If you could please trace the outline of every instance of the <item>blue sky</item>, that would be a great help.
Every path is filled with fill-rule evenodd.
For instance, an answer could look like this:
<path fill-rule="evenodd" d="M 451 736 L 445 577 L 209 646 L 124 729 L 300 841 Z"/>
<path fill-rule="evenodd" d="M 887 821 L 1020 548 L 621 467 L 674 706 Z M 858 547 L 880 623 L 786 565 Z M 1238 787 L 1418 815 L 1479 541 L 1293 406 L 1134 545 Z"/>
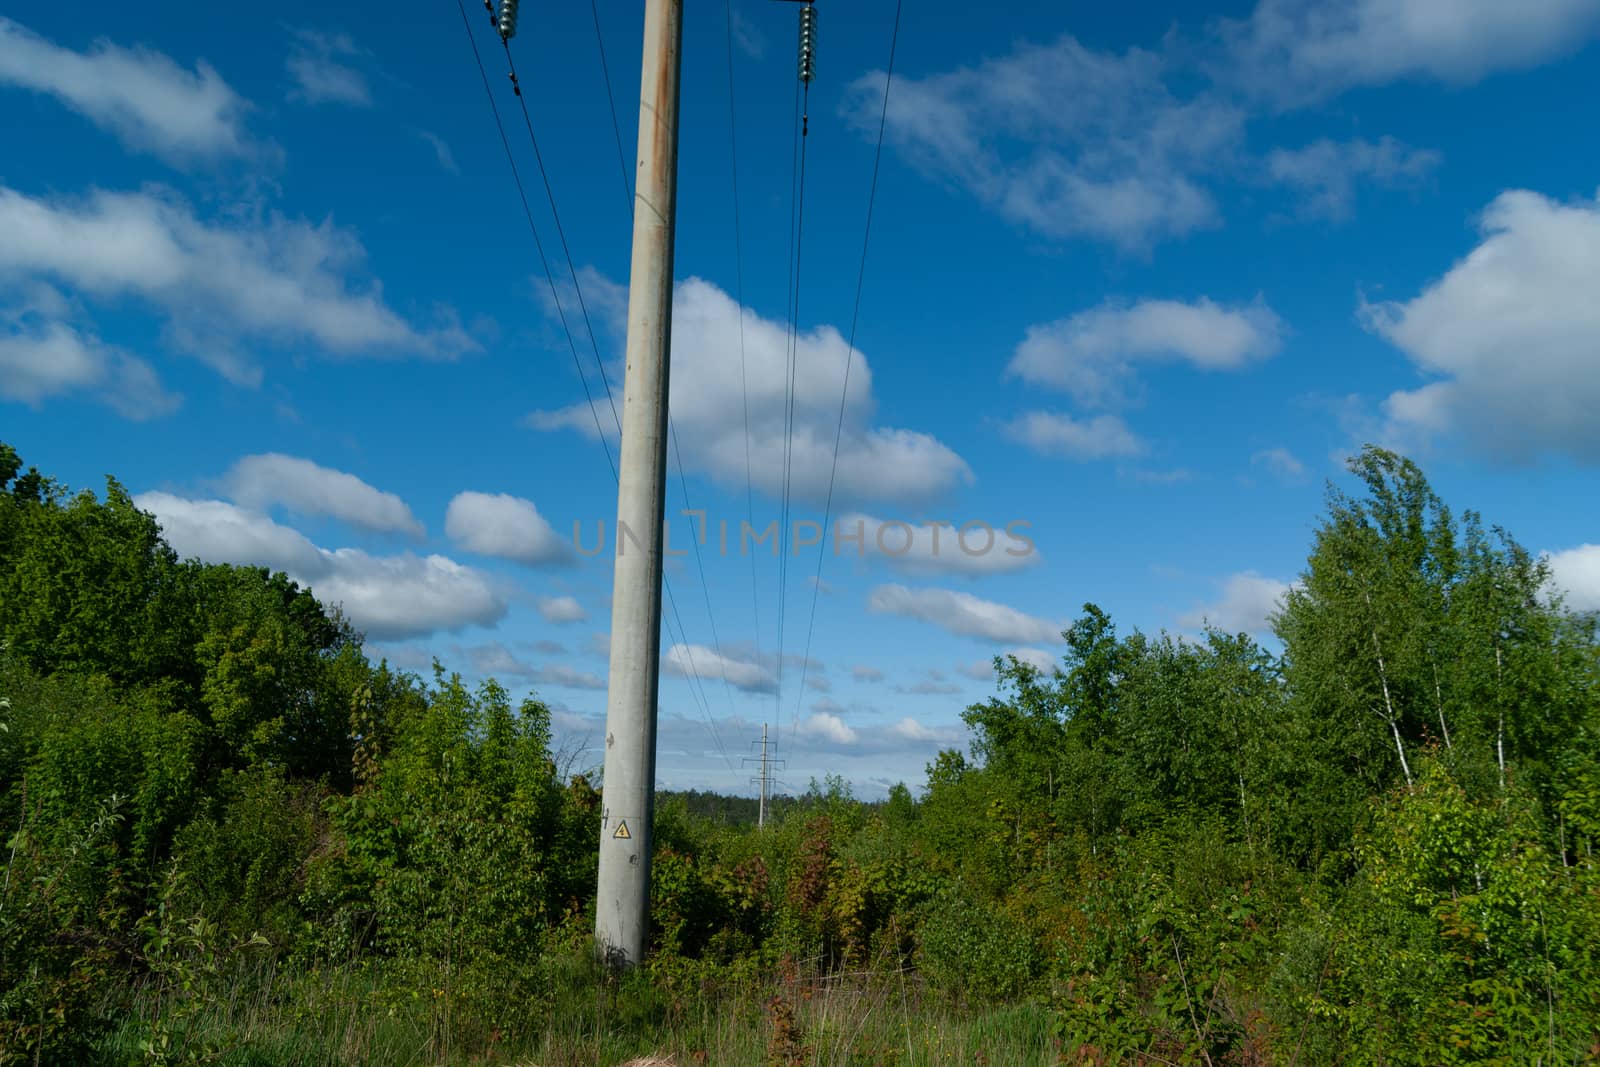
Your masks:
<path fill-rule="evenodd" d="M 1045 664 L 1060 653 L 1059 630 L 1090 600 L 1128 629 L 1264 631 L 1266 613 L 1303 564 L 1327 479 L 1367 440 L 1417 457 L 1449 504 L 1477 509 L 1551 559 L 1573 606 L 1600 609 L 1595 464 L 1600 461 L 1600 147 L 1573 116 L 1600 91 L 1600 0 L 1302 0 L 1091 11 L 1022 3 L 906 5 L 900 33 L 861 313 L 852 356 L 849 333 L 894 4 L 822 2 L 810 117 L 792 443 L 793 519 L 821 520 L 847 359 L 852 359 L 832 515 L 884 553 L 827 537 L 809 663 L 802 668 L 817 548 L 789 560 L 779 686 L 779 568 L 769 549 L 741 556 L 737 524 L 778 518 L 784 445 L 796 9 L 784 3 L 689 4 L 685 30 L 672 412 L 684 468 L 669 471 L 669 515 L 688 502 L 711 520 L 705 548 L 667 563 L 679 615 L 663 639 L 661 784 L 746 790 L 745 756 L 765 721 L 777 729 L 791 784 L 837 771 L 869 797 L 920 774 L 938 748 L 965 744 L 959 711 L 992 691 L 988 659 L 1008 651 Z M 467 8 L 553 268 L 555 299 L 540 268 L 456 5 L 436 0 L 368 9 L 287 3 L 266 14 L 215 5 L 168 11 L 107 4 L 13 6 L 0 36 L 0 438 L 76 487 L 119 476 L 184 554 L 283 568 L 349 614 L 377 653 L 414 670 L 432 661 L 545 698 L 580 766 L 602 732 L 615 489 L 555 306 L 560 304 L 597 397 L 596 347 L 618 394 L 631 222 L 589 4 L 530 5 L 511 44 L 580 284 L 573 285 L 498 44 L 481 6 Z M 605 0 L 598 11 L 629 168 L 636 126 L 642 5 Z M 736 269 L 727 82 L 732 53 L 743 274 Z M 969 552 L 932 544 L 932 521 L 968 525 Z M 608 554 L 574 549 L 574 522 L 590 547 L 603 520 Z M 675 518 L 671 543 L 686 549 L 695 519 Z"/>

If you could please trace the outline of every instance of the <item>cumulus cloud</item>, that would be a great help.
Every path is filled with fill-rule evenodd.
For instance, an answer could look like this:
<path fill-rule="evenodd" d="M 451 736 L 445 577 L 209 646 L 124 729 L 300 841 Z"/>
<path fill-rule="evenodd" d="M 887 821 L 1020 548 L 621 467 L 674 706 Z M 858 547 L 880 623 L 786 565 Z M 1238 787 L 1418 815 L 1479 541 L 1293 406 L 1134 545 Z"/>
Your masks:
<path fill-rule="evenodd" d="M 1204 371 L 1233 371 L 1272 356 L 1279 349 L 1284 329 L 1281 319 L 1262 301 L 1230 307 L 1202 298 L 1194 302 L 1147 299 L 1127 306 L 1109 302 L 1051 323 L 1029 327 L 1008 366 L 1006 374 L 1032 384 L 1065 392 L 1084 406 L 1115 407 L 1126 402 L 1136 364 L 1175 361 Z"/>
<path fill-rule="evenodd" d="M 198 62 L 192 72 L 163 54 L 140 48 L 124 48 L 101 38 L 82 53 L 59 46 L 10 19 L 0 16 L 0 84 L 47 94 L 117 136 L 129 148 L 151 152 L 175 164 L 249 154 L 251 146 L 242 125 L 249 106 L 205 61 Z"/>
<path fill-rule="evenodd" d="M 1324 138 L 1298 149 L 1274 149 L 1266 158 L 1266 176 L 1270 181 L 1295 189 L 1302 196 L 1301 213 L 1307 216 L 1341 221 L 1350 215 L 1358 182 L 1364 180 L 1383 187 L 1414 186 L 1437 168 L 1441 159 L 1437 151 L 1412 148 L 1386 135 L 1375 142 L 1360 139 L 1338 142 Z"/>
<path fill-rule="evenodd" d="M 301 514 L 330 516 L 369 530 L 423 536 L 425 529 L 399 495 L 377 489 L 354 475 L 319 465 L 309 460 L 277 453 L 249 455 L 237 461 L 222 481 L 230 497 L 244 506 L 262 511 L 279 504 Z"/>
<path fill-rule="evenodd" d="M 818 710 L 796 724 L 796 731 L 802 736 L 819 738 L 841 745 L 854 745 L 858 739 L 858 732 L 848 725 L 835 713 Z"/>
<path fill-rule="evenodd" d="M 536 607 L 540 615 L 547 621 L 558 624 L 563 624 L 583 621 L 587 619 L 587 612 L 576 598 L 569 596 L 559 596 L 557 597 L 541 597 L 536 600 Z"/>
<path fill-rule="evenodd" d="M 886 676 L 884 672 L 876 668 L 865 665 L 857 665 L 851 668 L 852 678 L 858 682 L 875 683 L 883 681 Z"/>
<path fill-rule="evenodd" d="M 1119 415 L 1104 414 L 1082 419 L 1059 413 L 1035 411 L 1021 414 L 1004 425 L 1004 432 L 1010 438 L 1040 453 L 1079 461 L 1138 456 L 1147 451 L 1144 442 L 1136 436 Z"/>
<path fill-rule="evenodd" d="M 1283 607 L 1283 601 L 1293 584 L 1262 576 L 1251 570 L 1230 576 L 1223 584 L 1222 595 L 1218 601 L 1194 609 L 1178 618 L 1181 626 L 1197 629 L 1207 626 L 1229 633 L 1265 634 L 1271 631 L 1270 617 Z"/>
<path fill-rule="evenodd" d="M 298 30 L 285 66 L 294 83 L 289 99 L 311 104 L 328 102 L 360 107 L 371 106 L 372 97 L 364 75 L 347 61 L 365 54 L 347 34 Z"/>
<path fill-rule="evenodd" d="M 1049 237 L 1085 236 L 1133 249 L 1217 223 L 1220 213 L 1199 177 L 1234 151 L 1244 118 L 1237 107 L 1210 93 L 1182 100 L 1167 87 L 1168 62 L 1160 55 L 1136 48 L 1121 54 L 1092 50 L 1069 36 L 1049 44 L 1019 43 L 1009 54 L 929 77 L 897 77 L 888 101 L 886 138 L 916 166 L 937 180 L 964 188 L 1004 218 Z M 876 70 L 853 82 L 843 103 L 846 116 L 863 134 L 876 137 L 886 77 Z"/>
<path fill-rule="evenodd" d="M 1219 77 L 1283 105 L 1312 103 L 1351 88 L 1380 85 L 1406 78 L 1423 78 L 1457 85 L 1471 83 L 1498 71 L 1530 67 L 1576 50 L 1600 28 L 1600 5 L 1591 0 L 1529 0 L 1513 5 L 1490 0 L 1260 0 L 1248 19 L 1222 21 L 1217 26 L 1226 50 L 1216 58 Z"/>
<path fill-rule="evenodd" d="M 292 579 L 310 588 L 325 605 L 340 607 L 356 628 L 381 641 L 497 623 L 507 612 L 506 600 L 489 576 L 440 555 L 373 556 L 357 548 L 322 549 L 298 532 L 261 514 L 221 500 L 190 500 L 159 491 L 136 495 L 135 506 L 156 516 L 166 540 L 180 555 L 220 563 L 263 566 L 287 573 Z"/>
<path fill-rule="evenodd" d="M 572 562 L 573 547 L 558 534 L 531 501 L 505 493 L 494 494 L 466 491 L 455 496 L 448 505 L 446 517 L 446 534 L 459 546 L 467 551 L 533 565 Z"/>
<path fill-rule="evenodd" d="M 1000 654 L 1005 657 L 1014 658 L 1032 667 L 1043 674 L 1050 675 L 1060 668 L 1060 656 L 1043 649 L 1028 647 L 1009 648 Z M 982 659 L 959 665 L 956 670 L 965 676 L 981 682 L 992 682 L 996 678 L 992 659 Z"/>
<path fill-rule="evenodd" d="M 936 743 L 942 745 L 957 743 L 962 739 L 962 731 L 952 727 L 929 727 L 911 717 L 905 717 L 889 728 L 889 733 L 894 736 L 914 743 Z"/>
<path fill-rule="evenodd" d="M 389 308 L 375 282 L 363 290 L 351 287 L 346 276 L 360 268 L 366 254 L 354 236 L 327 223 L 318 225 L 277 217 L 205 222 L 174 196 L 152 191 L 129 193 L 96 191 L 78 200 L 35 198 L 0 185 L 0 280 L 51 278 L 98 299 L 140 298 L 162 311 L 168 322 L 167 341 L 239 383 L 258 384 L 261 369 L 237 349 L 247 337 L 283 343 L 311 342 L 340 356 L 454 358 L 478 346 L 446 315 L 443 327 L 420 329 Z"/>
<path fill-rule="evenodd" d="M 1292 107 L 1318 103 L 1348 89 L 1418 76 L 1462 85 L 1497 70 L 1528 66 L 1576 50 L 1600 28 L 1598 0 L 1536 0 L 1512 6 L 1495 0 L 1259 0 L 1249 18 L 1211 20 L 1196 37 L 1169 31 L 1155 49 L 1097 50 L 1069 36 L 1049 42 L 1019 42 L 1007 53 L 927 76 L 897 75 L 888 102 L 885 138 L 908 162 L 942 185 L 963 190 L 1003 218 L 1046 238 L 1086 238 L 1135 252 L 1222 223 L 1216 188 L 1276 181 L 1301 190 L 1305 216 L 1341 217 L 1348 212 L 1356 182 L 1402 186 L 1422 179 L 1437 163 L 1437 155 L 1386 139 L 1323 142 L 1261 155 L 1246 148 L 1246 124 Z M 848 86 L 842 106 L 846 119 L 867 139 L 877 138 L 887 75 L 873 70 Z"/>
<path fill-rule="evenodd" d="M 937 625 L 954 634 L 1005 643 L 1061 643 L 1064 625 L 1040 617 L 1029 615 L 1003 604 L 979 598 L 968 593 L 938 588 L 911 589 L 902 585 L 888 584 L 876 587 L 869 595 L 868 608 L 874 613 L 898 615 Z"/>
<path fill-rule="evenodd" d="M 746 479 L 745 386 L 748 382 L 750 475 L 755 487 L 774 496 L 782 494 L 786 443 L 789 450 L 790 491 L 794 498 L 819 502 L 827 495 L 846 363 L 851 365 L 834 491 L 835 500 L 918 500 L 971 480 L 971 472 L 961 457 L 934 437 L 917 431 L 874 424 L 873 372 L 864 354 L 849 347 L 836 329 L 825 325 L 802 331 L 796 340 L 792 436 L 784 433 L 788 411 L 788 331 L 786 325 L 745 310 L 714 285 L 695 278 L 679 283 L 674 300 L 671 404 L 678 443 L 687 466 L 706 473 L 726 486 L 743 487 Z M 533 428 L 595 434 L 596 418 L 606 434 L 615 434 L 615 421 L 603 397 L 597 397 L 597 413 L 585 403 L 554 411 L 533 412 L 528 421 Z M 744 365 L 740 356 L 740 314 L 743 318 Z"/>
<path fill-rule="evenodd" d="M 181 397 L 166 390 L 152 365 L 71 322 L 71 304 L 52 288 L 36 286 L 11 307 L 0 307 L 0 398 L 38 406 L 50 397 L 82 393 L 133 420 L 144 420 L 170 414 L 181 405 Z"/>
<path fill-rule="evenodd" d="M 1584 544 L 1573 548 L 1548 554 L 1552 584 L 1564 595 L 1567 608 L 1581 612 L 1600 612 L 1600 545 Z"/>
<path fill-rule="evenodd" d="M 698 676 L 703 682 L 721 678 L 742 691 L 754 693 L 775 693 L 777 689 L 776 674 L 766 665 L 725 655 L 705 646 L 689 644 L 674 644 L 662 658 L 663 668 L 670 674 L 684 678 Z"/>
<path fill-rule="evenodd" d="M 1430 381 L 1416 389 L 1392 393 L 1384 407 L 1392 426 L 1402 432 L 1429 434 L 1469 430 L 1473 443 L 1509 458 L 1526 459 L 1543 452 L 1558 452 L 1590 464 L 1600 460 L 1600 374 L 1595 374 L 1595 353 L 1600 343 L 1600 301 L 1595 298 L 1594 279 L 1600 276 L 1600 200 L 1561 203 L 1531 191 L 1502 192 L 1481 216 L 1482 239 L 1476 248 L 1412 300 L 1363 306 L 1366 326 L 1400 348 Z"/>
<path fill-rule="evenodd" d="M 991 524 L 976 520 L 957 525 L 941 520 L 884 520 L 855 512 L 837 519 L 832 536 L 837 554 L 878 559 L 905 573 L 924 575 L 957 575 L 973 577 L 1012 572 L 1039 564 L 1043 558 L 1028 533 L 1031 524 L 1024 522 Z"/>

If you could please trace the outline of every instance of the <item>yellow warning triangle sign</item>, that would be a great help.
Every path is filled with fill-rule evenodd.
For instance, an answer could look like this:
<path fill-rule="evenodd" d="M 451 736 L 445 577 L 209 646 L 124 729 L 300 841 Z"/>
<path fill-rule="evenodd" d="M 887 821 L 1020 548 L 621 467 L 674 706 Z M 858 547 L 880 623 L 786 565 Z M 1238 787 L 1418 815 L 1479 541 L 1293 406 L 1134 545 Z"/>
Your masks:
<path fill-rule="evenodd" d="M 618 826 L 612 835 L 616 839 L 631 839 L 631 834 L 625 820 L 620 820 Z"/>

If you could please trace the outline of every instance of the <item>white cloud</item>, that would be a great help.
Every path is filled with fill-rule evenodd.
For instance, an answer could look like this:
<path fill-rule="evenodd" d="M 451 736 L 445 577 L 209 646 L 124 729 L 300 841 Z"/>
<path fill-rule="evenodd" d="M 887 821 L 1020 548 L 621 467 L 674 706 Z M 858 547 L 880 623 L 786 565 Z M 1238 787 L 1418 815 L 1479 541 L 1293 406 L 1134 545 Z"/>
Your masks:
<path fill-rule="evenodd" d="M 116 134 L 129 147 L 152 152 L 175 164 L 247 154 L 252 150 L 241 125 L 249 106 L 207 63 L 199 62 L 191 73 L 166 55 L 140 48 L 127 49 L 101 39 L 83 53 L 58 46 L 8 18 L 0 17 L 0 86 L 8 85 L 52 95 L 66 106 Z"/>
<path fill-rule="evenodd" d="M 388 307 L 376 282 L 363 291 L 352 290 L 345 277 L 360 266 L 366 254 L 355 237 L 328 222 L 318 225 L 277 217 L 206 223 L 170 194 L 96 191 L 77 201 L 38 199 L 0 185 L 0 279 L 51 277 L 105 301 L 134 295 L 153 304 L 168 317 L 168 341 L 239 383 L 258 383 L 261 369 L 237 351 L 238 342 L 251 336 L 288 344 L 312 341 L 333 354 L 454 358 L 478 346 L 450 321 L 438 329 L 418 329 Z"/>
<path fill-rule="evenodd" d="M 539 597 L 536 602 L 537 610 L 544 619 L 555 624 L 563 624 L 583 621 L 587 619 L 587 612 L 576 598 L 571 596 L 561 596 L 557 597 Z"/>
<path fill-rule="evenodd" d="M 858 740 L 858 732 L 848 725 L 836 714 L 824 711 L 815 712 L 797 724 L 796 731 L 803 736 L 820 738 L 833 743 L 843 745 L 854 745 Z"/>
<path fill-rule="evenodd" d="M 1265 469 L 1276 477 L 1286 481 L 1298 480 L 1306 474 L 1304 464 L 1287 449 L 1282 446 L 1255 452 L 1251 458 L 1251 464 Z"/>
<path fill-rule="evenodd" d="M 1549 554 L 1548 559 L 1552 574 L 1552 582 L 1565 596 L 1567 608 L 1581 612 L 1600 612 L 1600 544 L 1586 544 Z"/>
<path fill-rule="evenodd" d="M 134 497 L 135 506 L 155 515 L 169 544 L 182 556 L 213 562 L 263 566 L 285 572 L 294 580 L 311 588 L 324 605 L 341 607 L 354 626 L 380 641 L 497 623 L 506 613 L 506 600 L 488 576 L 440 555 L 417 556 L 411 553 L 378 558 L 356 548 L 322 549 L 298 532 L 259 514 L 220 500 L 188 500 L 164 492 L 148 492 Z"/>
<path fill-rule="evenodd" d="M 1507 191 L 1493 201 L 1482 216 L 1482 239 L 1474 250 L 1412 300 L 1363 307 L 1366 325 L 1401 349 L 1431 381 L 1417 389 L 1393 393 L 1384 405 L 1392 426 L 1400 432 L 1441 433 L 1460 431 L 1484 448 L 1519 460 L 1550 450 L 1587 462 L 1600 461 L 1600 376 L 1595 369 L 1595 353 L 1600 347 L 1600 299 L 1596 299 L 1595 279 L 1600 276 L 1600 204 L 1593 200 L 1561 203 L 1529 191 Z"/>
<path fill-rule="evenodd" d="M 36 286 L 13 307 L 0 307 L 0 398 L 38 406 L 49 397 L 84 392 L 130 419 L 142 420 L 170 414 L 181 405 L 181 397 L 165 391 L 155 370 L 148 363 L 67 322 L 71 305 L 52 288 Z"/>
<path fill-rule="evenodd" d="M 321 466 L 309 460 L 277 453 L 249 455 L 236 462 L 223 480 L 230 498 L 247 507 L 263 511 L 276 504 L 303 514 L 332 516 L 371 531 L 404 533 L 420 538 L 426 531 L 399 495 L 377 489 L 354 475 Z"/>
<path fill-rule="evenodd" d="M 1181 626 L 1198 629 L 1207 625 L 1227 633 L 1263 634 L 1271 631 L 1270 616 L 1282 608 L 1284 598 L 1292 584 L 1261 576 L 1251 570 L 1230 576 L 1224 583 L 1220 600 L 1186 613 L 1178 618 Z"/>
<path fill-rule="evenodd" d="M 1005 650 L 1001 655 L 1014 658 L 1032 667 L 1047 676 L 1060 668 L 1060 656 L 1043 649 L 1028 647 L 1018 647 Z M 956 670 L 965 676 L 981 682 L 992 682 L 996 678 L 992 659 L 982 659 L 959 665 Z"/>
<path fill-rule="evenodd" d="M 1075 419 L 1068 415 L 1039 411 L 1022 413 L 1006 424 L 1003 429 L 1008 437 L 1041 453 L 1080 461 L 1141 455 L 1145 450 L 1145 445 L 1129 428 L 1119 415 L 1103 414 L 1085 419 Z"/>
<path fill-rule="evenodd" d="M 300 30 L 295 32 L 295 41 L 285 66 L 295 83 L 289 99 L 311 104 L 330 102 L 362 107 L 372 105 L 371 93 L 363 74 L 342 60 L 363 55 L 362 51 L 347 34 Z"/>
<path fill-rule="evenodd" d="M 962 740 L 962 731 L 949 727 L 929 727 L 910 717 L 905 717 L 889 728 L 889 734 L 910 742 L 923 743 L 952 744 Z"/>
<path fill-rule="evenodd" d="M 738 305 L 717 287 L 696 278 L 678 284 L 674 303 L 671 407 L 684 463 L 731 487 L 744 487 L 746 477 L 745 380 L 748 384 L 751 475 L 756 488 L 777 497 L 783 489 L 786 439 L 790 448 L 791 493 L 796 499 L 821 501 L 827 493 L 846 362 L 853 356 L 835 484 L 835 500 L 916 500 L 971 480 L 971 471 L 958 455 L 932 436 L 912 430 L 873 425 L 873 374 L 864 354 L 849 349 L 840 333 L 829 325 L 801 332 L 796 341 L 792 437 L 785 434 L 788 390 L 787 327 L 744 310 L 744 366 L 741 370 Z M 558 411 L 535 412 L 528 420 L 537 430 L 572 429 L 593 436 L 596 417 L 584 403 Z M 599 422 L 609 436 L 616 430 L 604 397 L 597 396 Z"/>
<path fill-rule="evenodd" d="M 1426 78 L 1456 85 L 1471 83 L 1497 71 L 1530 67 L 1578 49 L 1600 26 L 1600 4 L 1592 0 L 1524 0 L 1514 5 L 1495 0 L 1260 0 L 1249 19 L 1220 23 L 1226 54 L 1218 58 L 1221 77 L 1284 104 L 1308 103 L 1354 87 L 1379 85 L 1405 78 Z"/>
<path fill-rule="evenodd" d="M 976 520 L 957 525 L 940 520 L 885 520 L 857 513 L 838 518 L 829 539 L 834 543 L 836 555 L 874 558 L 908 574 L 979 576 L 1012 572 L 1042 563 L 1042 555 L 1028 535 L 1029 523 L 1019 523 L 1008 533 L 1007 523 L 989 524 Z"/>
<path fill-rule="evenodd" d="M 1042 649 L 1027 647 L 1008 648 L 1003 654 L 1028 664 L 1044 674 L 1049 675 L 1060 667 L 1060 659 L 1058 655 Z"/>
<path fill-rule="evenodd" d="M 134 505 L 156 517 L 168 542 L 182 557 L 195 557 L 207 562 L 262 566 L 296 575 L 321 574 L 327 566 L 323 551 L 303 535 L 264 516 L 222 500 L 189 500 L 166 492 L 154 491 L 134 496 Z"/>
<path fill-rule="evenodd" d="M 875 683 L 883 681 L 886 676 L 884 672 L 876 668 L 865 665 L 857 665 L 851 668 L 852 678 L 858 682 Z"/>
<path fill-rule="evenodd" d="M 1026 643 L 1030 642 L 1061 643 L 1064 626 L 1050 620 L 1026 614 L 1008 606 L 957 591 L 935 588 L 911 589 L 901 585 L 880 585 L 869 594 L 868 609 L 879 614 L 894 614 L 937 625 L 954 634 L 1001 642 Z"/>
<path fill-rule="evenodd" d="M 1295 150 L 1275 149 L 1266 156 L 1266 176 L 1272 181 L 1298 190 L 1303 197 L 1302 214 L 1340 221 L 1350 216 L 1357 180 L 1368 179 L 1383 187 L 1415 185 L 1437 168 L 1442 158 L 1437 151 L 1412 148 L 1386 136 L 1375 142 L 1359 139 L 1337 142 L 1324 138 Z"/>
<path fill-rule="evenodd" d="M 1168 300 L 1143 300 L 1128 307 L 1109 303 L 1051 323 L 1029 327 L 1008 366 L 1006 376 L 1067 393 L 1082 405 L 1112 407 L 1126 403 L 1135 364 L 1149 362 L 1180 362 L 1206 371 L 1232 371 L 1273 355 L 1280 347 L 1284 327 L 1277 315 L 1258 298 L 1253 304 L 1228 307 L 1203 298 L 1191 303 Z"/>
<path fill-rule="evenodd" d="M 1048 45 L 1020 43 L 1010 54 L 928 77 L 896 77 L 889 99 L 887 139 L 931 177 L 963 187 L 1005 218 L 1049 237 L 1083 236 L 1135 249 L 1217 223 L 1219 211 L 1198 177 L 1230 156 L 1239 138 L 1244 117 L 1235 106 L 1211 94 L 1180 100 L 1166 85 L 1168 63 L 1163 57 L 1137 48 L 1120 55 L 1088 49 L 1069 36 Z M 885 76 L 877 70 L 854 81 L 845 95 L 845 115 L 866 135 L 877 136 Z"/>
<path fill-rule="evenodd" d="M 708 647 L 690 644 L 674 644 L 662 658 L 663 668 L 670 674 L 680 677 L 698 676 L 703 682 L 721 678 L 742 691 L 756 693 L 773 693 L 777 691 L 777 680 L 772 670 L 763 664 L 722 655 Z"/>
<path fill-rule="evenodd" d="M 466 491 L 453 498 L 447 508 L 446 533 L 458 545 L 468 551 L 534 565 L 571 562 L 573 556 L 572 546 L 558 534 L 531 501 L 504 493 L 496 494 Z"/>

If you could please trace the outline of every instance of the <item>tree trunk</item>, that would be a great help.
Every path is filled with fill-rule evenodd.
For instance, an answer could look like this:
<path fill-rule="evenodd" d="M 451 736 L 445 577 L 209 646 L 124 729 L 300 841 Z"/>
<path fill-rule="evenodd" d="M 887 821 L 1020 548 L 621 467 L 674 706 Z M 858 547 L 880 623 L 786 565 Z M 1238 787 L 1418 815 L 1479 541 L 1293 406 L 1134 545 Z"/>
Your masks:
<path fill-rule="evenodd" d="M 1374 644 L 1385 706 L 1386 717 L 1391 729 L 1397 752 L 1408 788 L 1414 784 L 1405 753 L 1389 686 L 1387 680 L 1386 666 L 1374 620 L 1371 624 L 1371 634 Z M 1370 612 L 1372 608 L 1370 592 L 1363 592 Z"/>
<path fill-rule="evenodd" d="M 1496 746 L 1500 788 L 1504 790 L 1505 786 L 1504 723 L 1503 666 L 1501 650 L 1497 639 L 1495 650 L 1497 670 L 1497 737 Z"/>
<path fill-rule="evenodd" d="M 1442 693 L 1436 660 L 1432 660 L 1432 667 L 1435 684 L 1436 705 L 1439 722 L 1447 752 L 1453 750 L 1452 743 L 1445 716 L 1442 701 Z"/>

